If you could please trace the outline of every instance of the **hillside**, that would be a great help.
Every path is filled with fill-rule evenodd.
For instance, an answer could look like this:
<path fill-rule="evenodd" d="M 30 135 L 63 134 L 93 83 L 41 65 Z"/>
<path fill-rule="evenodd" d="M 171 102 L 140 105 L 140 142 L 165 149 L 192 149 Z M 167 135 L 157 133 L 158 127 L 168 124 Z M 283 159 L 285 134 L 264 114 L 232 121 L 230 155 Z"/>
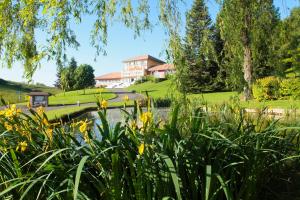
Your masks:
<path fill-rule="evenodd" d="M 13 103 L 25 102 L 26 100 L 26 94 L 32 91 L 40 91 L 47 92 L 52 94 L 56 94 L 62 91 L 56 88 L 39 85 L 33 85 L 22 83 L 21 83 L 0 79 L 0 97 L 4 98 L 6 102 Z M 1 102 L 0 104 L 1 106 Z"/>
<path fill-rule="evenodd" d="M 148 93 L 151 97 L 155 98 L 162 97 L 162 98 L 167 96 L 170 91 L 171 86 L 171 82 L 170 80 L 166 80 L 158 83 L 156 83 L 149 81 L 140 84 L 134 85 L 132 85 L 126 89 L 129 91 L 134 91 L 138 93 L 145 93 L 145 91 L 148 91 Z"/>

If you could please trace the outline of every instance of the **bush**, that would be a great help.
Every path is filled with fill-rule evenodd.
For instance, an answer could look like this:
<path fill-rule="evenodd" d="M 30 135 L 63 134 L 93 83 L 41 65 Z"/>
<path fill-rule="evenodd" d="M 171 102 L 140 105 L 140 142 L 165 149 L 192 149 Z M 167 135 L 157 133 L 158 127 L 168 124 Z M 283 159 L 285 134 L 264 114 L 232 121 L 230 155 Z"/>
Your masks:
<path fill-rule="evenodd" d="M 142 78 L 135 81 L 134 84 L 136 85 L 149 81 L 147 77 L 142 77 Z"/>
<path fill-rule="evenodd" d="M 166 80 L 166 78 L 157 78 L 152 75 L 150 75 L 146 77 L 147 81 L 152 81 L 150 82 L 156 83 Z"/>
<path fill-rule="evenodd" d="M 158 99 L 154 99 L 154 105 L 157 107 L 170 107 L 172 102 L 170 98 L 156 98 Z"/>
<path fill-rule="evenodd" d="M 280 82 L 279 78 L 272 76 L 268 77 L 267 77 L 256 80 L 255 84 L 253 84 L 253 96 L 256 100 L 260 101 L 265 100 L 274 100 L 279 98 L 280 96 L 280 90 L 279 92 L 280 86 Z"/>
<path fill-rule="evenodd" d="M 300 96 L 300 82 L 299 78 L 287 78 L 289 79 L 284 79 L 280 84 L 280 93 L 281 97 L 285 98 L 286 97 L 291 97 L 295 99 L 298 99 Z"/>

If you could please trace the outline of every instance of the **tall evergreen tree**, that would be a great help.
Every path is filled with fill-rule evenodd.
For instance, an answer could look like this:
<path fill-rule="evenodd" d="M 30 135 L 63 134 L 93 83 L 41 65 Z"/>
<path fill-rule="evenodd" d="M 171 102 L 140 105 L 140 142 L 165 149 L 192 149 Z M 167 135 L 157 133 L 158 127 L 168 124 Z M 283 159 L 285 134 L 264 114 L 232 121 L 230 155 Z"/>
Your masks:
<path fill-rule="evenodd" d="M 58 65 L 57 68 L 57 74 L 56 72 L 57 79 L 54 84 L 55 87 L 61 89 L 62 89 L 61 85 L 62 87 L 61 80 L 61 74 L 63 70 L 63 66 L 62 65 Z"/>
<path fill-rule="evenodd" d="M 203 0 L 195 0 L 191 9 L 187 14 L 186 36 L 185 41 L 185 52 L 187 61 L 188 75 L 189 76 L 186 81 L 188 92 L 198 92 L 212 89 L 213 82 L 218 73 L 218 66 L 215 60 L 215 54 L 213 40 L 213 33 L 212 28 L 211 19 L 209 15 L 208 10 Z"/>
<path fill-rule="evenodd" d="M 268 72 L 267 68 L 269 64 L 264 62 L 268 60 L 266 57 L 271 57 L 270 49 L 271 45 L 270 40 L 270 34 L 275 26 L 276 17 L 277 13 L 274 9 L 273 0 L 258 1 L 248 0 L 223 0 L 222 8 L 219 19 L 220 19 L 219 23 L 221 28 L 221 35 L 225 42 L 226 56 L 228 60 L 228 67 L 231 71 L 230 77 L 232 77 L 231 82 L 236 86 L 244 86 L 244 93 L 245 99 L 251 99 L 252 95 L 252 84 L 256 76 L 261 76 Z M 263 54 L 265 57 L 261 57 Z"/>
<path fill-rule="evenodd" d="M 68 71 L 70 79 L 69 85 L 70 89 L 75 89 L 76 81 L 76 77 L 75 77 L 76 75 L 77 63 L 74 57 L 72 57 L 70 62 L 69 64 Z"/>
<path fill-rule="evenodd" d="M 290 16 L 283 20 L 278 28 L 277 43 L 276 59 L 274 63 L 277 65 L 278 71 L 283 72 L 279 75 L 289 75 L 300 76 L 300 19 L 300 7 L 292 9 Z"/>

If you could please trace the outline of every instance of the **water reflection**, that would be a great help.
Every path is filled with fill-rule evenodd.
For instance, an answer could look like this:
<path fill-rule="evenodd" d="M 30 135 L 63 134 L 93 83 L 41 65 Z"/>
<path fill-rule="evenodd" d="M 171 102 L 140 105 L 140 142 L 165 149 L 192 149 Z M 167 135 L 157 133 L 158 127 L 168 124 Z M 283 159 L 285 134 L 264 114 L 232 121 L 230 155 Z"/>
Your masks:
<path fill-rule="evenodd" d="M 124 123 L 126 115 L 122 110 L 118 108 L 119 109 L 108 109 L 107 112 L 107 120 L 109 124 L 110 127 L 114 127 L 117 122 L 121 122 Z M 101 138 L 100 132 L 99 131 L 97 127 L 97 125 L 101 125 L 101 121 L 97 112 L 95 111 L 91 112 L 89 112 L 84 114 L 77 119 L 79 120 L 83 120 L 87 119 L 91 121 L 92 121 L 92 127 L 91 127 L 94 131 L 96 133 L 97 137 Z M 161 120 L 159 119 L 166 120 L 167 120 L 168 115 L 169 111 L 169 108 L 158 108 L 160 109 L 155 109 L 153 112 L 155 121 L 156 120 Z M 126 111 L 130 113 L 133 111 L 133 108 L 127 108 Z"/>

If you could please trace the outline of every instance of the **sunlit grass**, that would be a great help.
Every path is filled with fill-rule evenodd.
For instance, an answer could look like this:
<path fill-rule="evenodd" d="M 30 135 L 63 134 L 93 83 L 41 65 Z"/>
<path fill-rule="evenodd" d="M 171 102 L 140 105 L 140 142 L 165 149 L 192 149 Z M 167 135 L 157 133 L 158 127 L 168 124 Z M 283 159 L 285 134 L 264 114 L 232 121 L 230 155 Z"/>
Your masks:
<path fill-rule="evenodd" d="M 242 94 L 235 92 L 210 92 L 212 93 L 194 94 L 188 94 L 188 98 L 193 101 L 197 101 L 211 105 L 219 104 L 228 103 L 231 98 L 236 98 L 240 99 L 240 103 L 242 107 L 249 108 L 259 108 L 259 109 L 267 107 L 272 108 L 276 108 L 289 109 L 293 108 L 300 109 L 300 100 L 287 99 L 283 99 L 266 101 L 262 101 L 260 102 L 256 100 L 247 101 L 247 102 L 243 101 Z M 141 84 L 131 86 L 127 88 L 128 92 L 134 90 L 139 93 L 145 94 L 145 91 L 148 91 L 149 95 L 155 98 L 163 98 L 169 96 L 167 95 L 177 93 L 170 89 L 172 81 L 169 80 L 157 83 L 154 83 L 149 81 Z"/>
<path fill-rule="evenodd" d="M 110 99 L 115 97 L 117 96 L 113 93 L 112 93 L 105 89 L 94 88 L 94 89 L 79 90 L 67 92 L 63 92 L 49 97 L 49 105 L 69 104 L 77 104 L 77 102 L 82 103 L 91 103 L 95 102 L 99 99 Z"/>

